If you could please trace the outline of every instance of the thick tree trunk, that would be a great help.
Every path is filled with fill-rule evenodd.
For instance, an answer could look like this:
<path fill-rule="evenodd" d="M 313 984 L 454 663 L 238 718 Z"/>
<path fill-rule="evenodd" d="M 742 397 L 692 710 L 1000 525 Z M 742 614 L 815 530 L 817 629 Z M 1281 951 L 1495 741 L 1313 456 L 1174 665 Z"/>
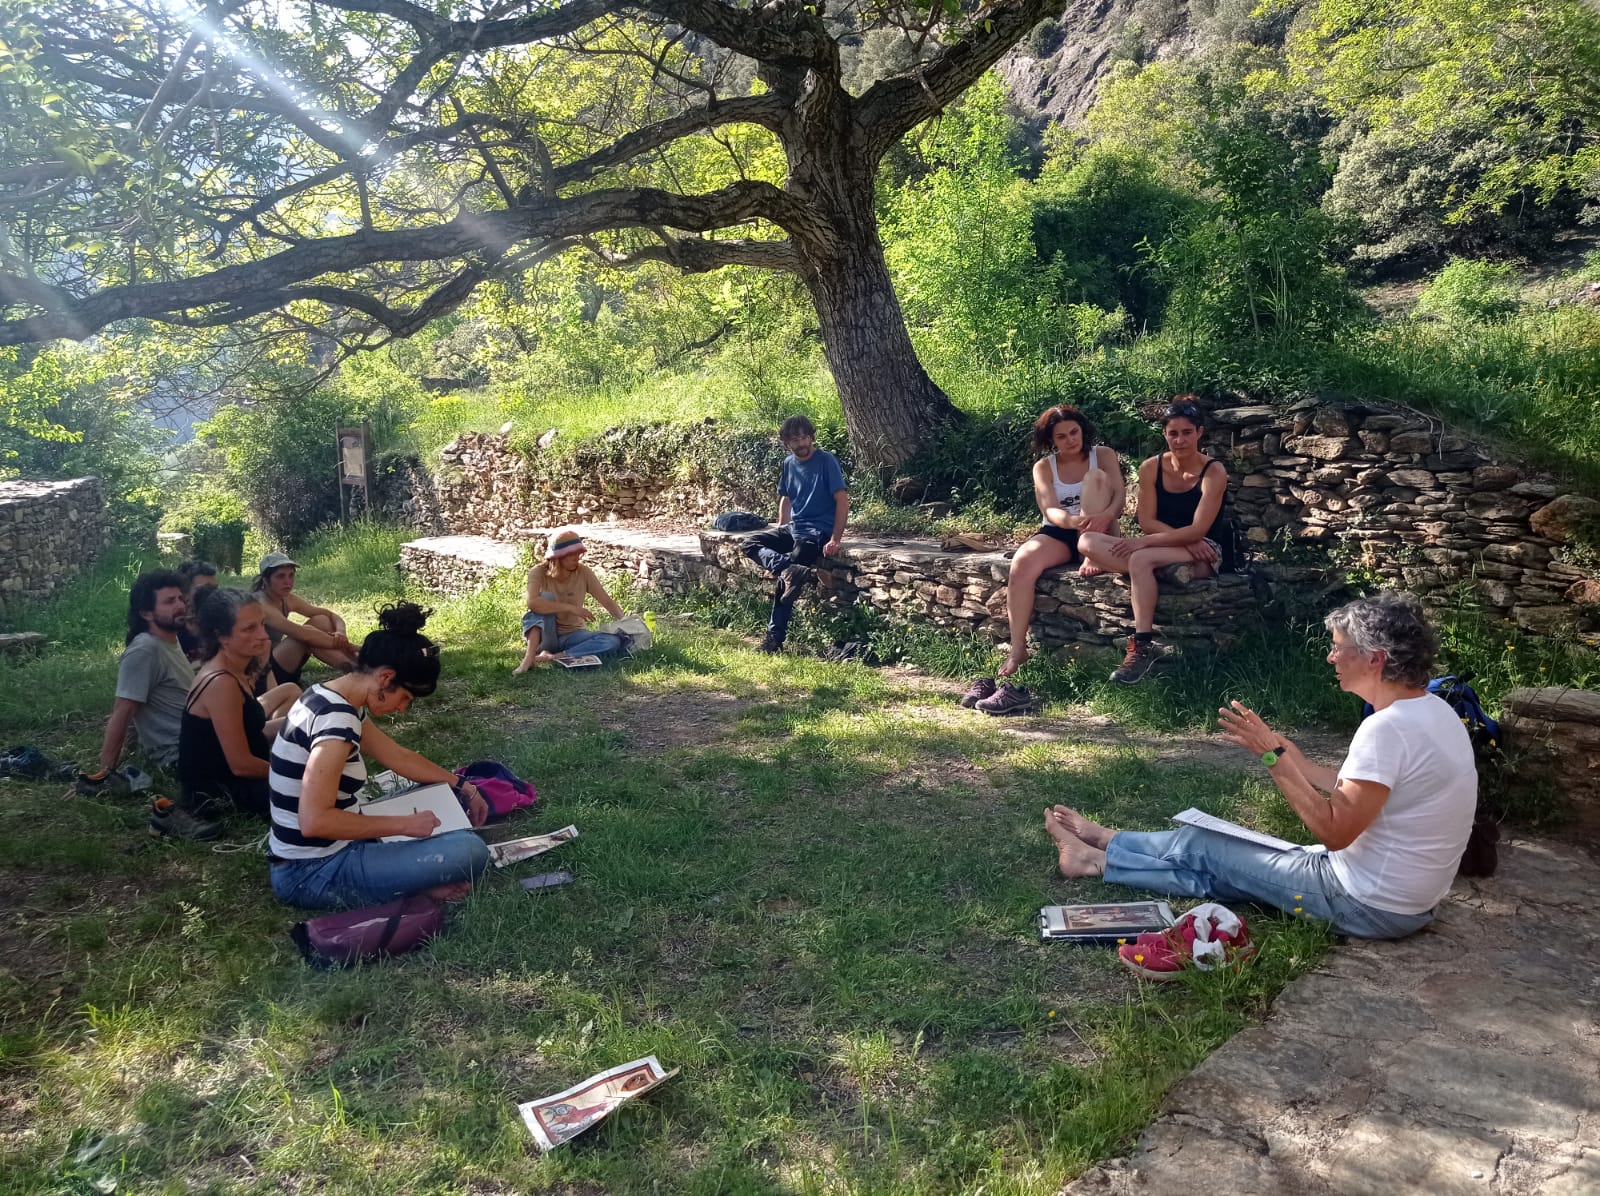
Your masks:
<path fill-rule="evenodd" d="M 940 426 L 960 417 L 958 411 L 925 371 L 914 350 L 871 217 L 854 227 L 855 239 L 842 245 L 835 241 L 821 252 L 796 237 L 795 244 L 803 265 L 802 272 L 818 313 L 824 350 L 839 393 L 851 440 L 861 464 L 876 470 L 893 470 L 926 446 Z"/>

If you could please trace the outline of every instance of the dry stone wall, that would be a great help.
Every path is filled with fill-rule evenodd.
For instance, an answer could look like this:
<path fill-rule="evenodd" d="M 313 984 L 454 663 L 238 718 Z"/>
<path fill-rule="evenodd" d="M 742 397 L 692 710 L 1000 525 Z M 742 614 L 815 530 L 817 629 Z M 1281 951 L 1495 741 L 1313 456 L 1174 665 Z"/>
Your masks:
<path fill-rule="evenodd" d="M 1488 611 L 1534 633 L 1563 633 L 1600 641 L 1600 575 L 1590 564 L 1600 537 L 1600 501 L 1537 472 L 1512 464 L 1418 412 L 1376 404 L 1308 399 L 1290 406 L 1230 405 L 1210 411 L 1207 449 L 1229 463 L 1233 504 L 1258 555 L 1256 572 L 1266 591 L 1225 579 L 1213 593 L 1173 592 L 1169 634 L 1178 634 L 1194 610 L 1250 605 L 1271 593 L 1328 588 L 1353 567 L 1438 603 L 1470 590 Z M 757 492 L 749 482 L 728 483 L 666 455 L 633 466 L 594 465 L 563 485 L 566 473 L 509 448 L 507 435 L 464 434 L 444 449 L 430 487 L 415 487 L 409 507 L 415 527 L 524 543 L 564 524 L 651 520 L 699 525 L 713 512 L 739 507 L 763 511 L 770 503 L 769 481 Z M 933 621 L 967 623 L 982 634 L 1002 635 L 1004 567 L 992 562 L 975 566 L 984 576 L 884 556 L 858 562 L 847 589 L 890 606 L 907 603 Z M 1098 636 L 1126 631 L 1126 593 L 1116 581 L 1084 588 L 1073 579 L 1047 575 L 1040 586 L 1039 615 L 1102 629 L 1081 634 Z M 651 566 L 662 579 L 679 576 L 664 559 Z"/>
<path fill-rule="evenodd" d="M 1245 405 L 1214 410 L 1209 417 L 1209 449 L 1229 461 L 1234 501 L 1249 540 L 1259 547 L 1293 545 L 1336 548 L 1333 558 L 1311 567 L 1268 560 L 1262 570 L 1277 582 L 1292 585 L 1358 566 L 1401 588 L 1439 601 L 1465 583 L 1489 610 L 1536 634 L 1564 631 L 1592 636 L 1600 621 L 1600 577 L 1581 561 L 1600 524 L 1600 502 L 1543 475 L 1495 459 L 1489 451 L 1413 410 L 1307 400 L 1286 409 Z"/>
<path fill-rule="evenodd" d="M 724 510 L 771 503 L 770 487 L 761 492 L 692 470 L 684 472 L 680 461 L 659 458 L 648 465 L 596 464 L 569 478 L 566 457 L 543 469 L 537 448 L 531 457 L 509 447 L 509 434 L 464 433 L 443 449 L 430 486 L 416 480 L 389 501 L 415 527 L 431 531 L 479 535 L 507 541 L 528 540 L 539 528 L 576 523 L 632 521 L 651 519 L 699 523 Z"/>
<path fill-rule="evenodd" d="M 110 541 L 112 533 L 100 480 L 92 477 L 58 481 L 0 481 L 0 603 L 8 605 L 47 598 L 94 562 Z"/>
<path fill-rule="evenodd" d="M 1560 687 L 1540 687 L 1511 689 L 1502 700 L 1501 727 L 1506 747 L 1513 752 L 1518 775 L 1533 781 L 1552 781 L 1568 799 L 1581 830 L 1592 839 L 1600 839 L 1600 693 Z"/>

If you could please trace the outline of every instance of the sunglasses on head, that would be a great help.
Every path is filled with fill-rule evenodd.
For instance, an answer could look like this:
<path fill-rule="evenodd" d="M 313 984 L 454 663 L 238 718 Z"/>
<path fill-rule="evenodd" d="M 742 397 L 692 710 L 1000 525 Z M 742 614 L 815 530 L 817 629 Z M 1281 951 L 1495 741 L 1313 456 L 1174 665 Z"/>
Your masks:
<path fill-rule="evenodd" d="M 1167 407 L 1163 414 L 1163 419 L 1180 418 L 1195 420 L 1199 418 L 1201 413 L 1198 407 L 1192 404 L 1174 404 Z"/>

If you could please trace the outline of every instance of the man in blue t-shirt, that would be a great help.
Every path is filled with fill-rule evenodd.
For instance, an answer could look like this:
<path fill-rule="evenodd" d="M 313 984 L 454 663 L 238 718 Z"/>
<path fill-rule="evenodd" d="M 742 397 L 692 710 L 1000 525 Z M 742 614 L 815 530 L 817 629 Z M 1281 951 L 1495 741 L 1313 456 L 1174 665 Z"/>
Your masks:
<path fill-rule="evenodd" d="M 770 653 L 779 651 L 785 641 L 794 602 L 804 587 L 816 581 L 814 563 L 820 555 L 836 555 L 848 520 L 849 498 L 844 476 L 836 456 L 815 446 L 815 428 L 805 416 L 793 416 L 783 422 L 778 437 L 790 454 L 784 461 L 780 478 L 778 527 L 752 536 L 742 551 L 777 578 L 770 623 L 759 650 Z"/>

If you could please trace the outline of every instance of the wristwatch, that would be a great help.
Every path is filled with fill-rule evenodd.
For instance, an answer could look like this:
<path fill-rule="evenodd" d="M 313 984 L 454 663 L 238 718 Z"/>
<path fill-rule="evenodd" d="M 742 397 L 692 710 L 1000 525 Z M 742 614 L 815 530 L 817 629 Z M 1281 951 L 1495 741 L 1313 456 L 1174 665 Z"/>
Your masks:
<path fill-rule="evenodd" d="M 1270 768 L 1276 765 L 1287 752 L 1287 746 L 1281 743 L 1275 747 L 1261 754 L 1260 759 L 1264 766 Z"/>

